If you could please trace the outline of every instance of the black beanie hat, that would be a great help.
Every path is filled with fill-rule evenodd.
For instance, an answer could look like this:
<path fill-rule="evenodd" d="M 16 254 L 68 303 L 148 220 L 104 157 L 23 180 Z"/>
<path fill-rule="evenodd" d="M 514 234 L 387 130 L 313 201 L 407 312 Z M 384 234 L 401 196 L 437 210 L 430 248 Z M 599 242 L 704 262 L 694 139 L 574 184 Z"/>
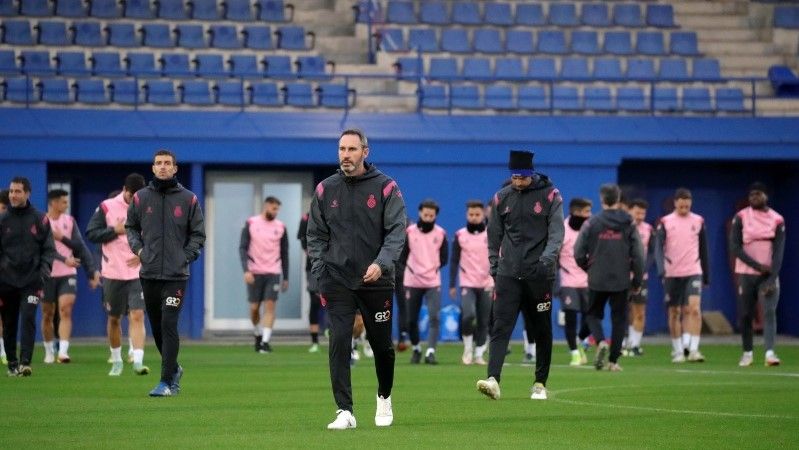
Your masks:
<path fill-rule="evenodd" d="M 533 161 L 534 153 L 529 151 L 510 150 L 510 153 L 508 166 L 512 176 L 523 176 L 527 177 L 533 175 Z"/>

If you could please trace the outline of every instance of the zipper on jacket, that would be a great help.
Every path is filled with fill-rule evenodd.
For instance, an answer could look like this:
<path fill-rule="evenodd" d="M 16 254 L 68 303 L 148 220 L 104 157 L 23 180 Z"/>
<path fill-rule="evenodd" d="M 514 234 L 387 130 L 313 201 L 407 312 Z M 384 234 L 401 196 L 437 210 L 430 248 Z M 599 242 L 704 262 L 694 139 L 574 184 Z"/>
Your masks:
<path fill-rule="evenodd" d="M 162 249 L 161 258 L 161 268 L 160 272 L 161 276 L 164 276 L 164 261 L 166 256 L 165 251 L 165 245 L 164 243 L 166 239 L 165 222 L 165 204 L 166 192 L 161 193 L 162 201 L 161 210 L 162 208 L 162 241 L 161 245 Z"/>

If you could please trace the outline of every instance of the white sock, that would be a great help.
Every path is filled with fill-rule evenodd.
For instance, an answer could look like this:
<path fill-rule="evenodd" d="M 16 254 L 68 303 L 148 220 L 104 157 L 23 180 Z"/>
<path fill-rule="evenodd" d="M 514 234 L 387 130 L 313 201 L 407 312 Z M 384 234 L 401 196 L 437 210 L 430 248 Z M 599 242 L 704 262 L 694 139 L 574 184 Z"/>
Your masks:
<path fill-rule="evenodd" d="M 698 351 L 700 339 L 700 335 L 692 335 L 691 338 L 689 350 L 692 352 Z"/>
<path fill-rule="evenodd" d="M 141 364 L 143 363 L 143 359 L 144 351 L 143 349 L 134 349 L 133 352 L 133 358 L 134 364 Z"/>
<path fill-rule="evenodd" d="M 742 353 L 744 354 L 743 355 L 747 357 L 753 357 L 753 352 L 751 351 L 746 351 Z M 768 352 L 767 355 L 768 357 Z"/>
<path fill-rule="evenodd" d="M 69 343 L 69 341 L 65 340 L 59 340 L 59 355 L 65 356 L 68 355 Z"/>
<path fill-rule="evenodd" d="M 527 344 L 529 345 L 529 349 L 528 353 L 532 355 L 535 359 L 536 355 L 536 347 L 534 343 L 532 344 Z"/>
<path fill-rule="evenodd" d="M 272 328 L 264 327 L 263 326 L 262 338 L 262 342 L 266 342 L 266 343 L 270 342 L 271 337 L 272 333 Z"/>
<path fill-rule="evenodd" d="M 684 332 L 683 334 L 682 332 L 682 342 L 683 348 L 688 348 L 690 347 L 691 337 L 690 333 L 688 333 Z"/>
<path fill-rule="evenodd" d="M 524 350 L 525 354 L 529 354 L 533 352 L 530 349 L 531 345 L 528 340 L 528 336 L 526 330 L 523 330 L 523 340 Z"/>
<path fill-rule="evenodd" d="M 634 338 L 635 334 L 635 330 L 633 326 L 629 324 L 628 331 L 628 336 L 626 340 L 629 347 L 635 347 L 635 342 Z"/>
<path fill-rule="evenodd" d="M 413 350 L 415 351 L 419 351 L 419 352 L 421 351 L 421 347 L 418 343 L 417 345 L 413 345 Z"/>
<path fill-rule="evenodd" d="M 6 356 L 5 348 L 4 346 L 4 342 L 3 338 L 0 338 L 0 356 Z"/>
<path fill-rule="evenodd" d="M 112 362 L 120 362 L 122 361 L 121 354 L 121 347 L 114 348 L 112 347 L 110 348 L 111 354 L 111 358 Z"/>
<path fill-rule="evenodd" d="M 632 347 L 640 347 L 643 333 L 644 332 L 632 330 L 631 335 Z"/>
<path fill-rule="evenodd" d="M 52 341 L 45 341 L 43 344 L 47 355 L 52 354 L 54 353 L 54 342 Z"/>
<path fill-rule="evenodd" d="M 576 350 L 571 350 L 570 353 L 572 355 L 579 355 L 579 350 L 575 349 Z"/>
<path fill-rule="evenodd" d="M 674 353 L 678 353 L 681 354 L 683 353 L 683 349 L 682 340 L 679 338 L 672 338 L 672 344 Z"/>
<path fill-rule="evenodd" d="M 775 352 L 772 350 L 770 349 L 766 351 L 766 356 L 767 358 L 771 357 L 775 357 Z"/>
<path fill-rule="evenodd" d="M 253 328 L 253 332 L 254 336 L 261 336 L 262 334 L 261 327 L 258 325 L 254 325 Z"/>
<path fill-rule="evenodd" d="M 131 337 L 129 337 L 128 340 L 128 355 L 130 355 L 133 353 L 134 349 L 134 347 L 133 342 Z"/>
<path fill-rule="evenodd" d="M 464 349 L 465 352 L 471 352 L 473 349 L 473 335 L 464 335 L 463 337 Z"/>
<path fill-rule="evenodd" d="M 482 358 L 484 354 L 487 349 L 487 344 L 485 344 L 481 346 L 477 346 L 475 349 L 475 357 L 480 358 Z"/>
<path fill-rule="evenodd" d="M 425 356 L 429 356 L 435 353 L 435 348 L 428 348 L 426 352 Z"/>

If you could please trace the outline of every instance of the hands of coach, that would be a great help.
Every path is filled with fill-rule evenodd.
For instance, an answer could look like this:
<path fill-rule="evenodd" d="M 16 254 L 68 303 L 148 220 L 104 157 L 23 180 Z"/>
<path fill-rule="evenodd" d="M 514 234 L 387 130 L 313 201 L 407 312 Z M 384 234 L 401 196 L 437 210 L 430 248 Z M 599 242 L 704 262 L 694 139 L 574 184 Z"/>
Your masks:
<path fill-rule="evenodd" d="M 366 272 L 363 277 L 363 283 L 372 283 L 380 279 L 382 275 L 382 270 L 378 264 L 374 263 L 368 267 Z"/>

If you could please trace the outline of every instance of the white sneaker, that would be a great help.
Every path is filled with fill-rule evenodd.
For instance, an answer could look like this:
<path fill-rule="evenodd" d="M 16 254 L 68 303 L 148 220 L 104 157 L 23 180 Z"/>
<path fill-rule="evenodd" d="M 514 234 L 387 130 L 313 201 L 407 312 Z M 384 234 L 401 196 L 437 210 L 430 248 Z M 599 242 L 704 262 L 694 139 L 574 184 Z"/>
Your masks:
<path fill-rule="evenodd" d="M 374 358 L 374 353 L 372 347 L 371 349 L 371 345 L 368 342 L 364 344 L 364 350 L 363 348 L 364 355 L 368 358 Z"/>
<path fill-rule="evenodd" d="M 492 399 L 497 400 L 500 398 L 500 388 L 498 383 L 493 376 L 485 380 L 479 380 L 477 383 L 477 389 L 483 394 L 487 396 Z"/>
<path fill-rule="evenodd" d="M 375 417 L 375 426 L 381 427 L 390 426 L 393 422 L 393 417 L 391 396 L 384 398 L 378 395 L 377 398 L 377 403 Z"/>
<path fill-rule="evenodd" d="M 353 349 L 351 355 L 351 359 L 356 361 L 360 360 L 360 354 L 357 349 Z"/>
<path fill-rule="evenodd" d="M 473 354 L 471 350 L 464 350 L 464 352 L 462 356 L 462 361 L 464 365 L 471 365 L 473 362 Z"/>
<path fill-rule="evenodd" d="M 487 365 L 487 363 L 483 357 L 481 356 L 476 356 L 474 360 L 474 364 L 479 365 Z"/>
<path fill-rule="evenodd" d="M 702 353 L 697 350 L 690 352 L 687 359 L 690 362 L 705 362 L 705 358 Z"/>
<path fill-rule="evenodd" d="M 781 360 L 778 358 L 776 354 L 771 354 L 773 355 L 767 355 L 765 358 L 765 366 L 778 366 L 781 364 Z"/>
<path fill-rule="evenodd" d="M 44 363 L 47 364 L 51 364 L 55 362 L 55 357 L 54 353 L 49 353 L 49 352 L 45 354 Z"/>
<path fill-rule="evenodd" d="M 671 356 L 672 356 L 671 362 L 674 363 L 684 363 L 686 360 L 684 355 L 683 352 L 672 352 Z"/>
<path fill-rule="evenodd" d="M 335 420 L 327 425 L 327 429 L 332 430 L 337 430 L 352 429 L 356 428 L 356 420 L 354 416 L 351 412 L 344 410 L 336 410 L 337 416 Z"/>
<path fill-rule="evenodd" d="M 121 376 L 123 369 L 123 362 L 121 361 L 116 361 L 112 363 L 112 367 L 108 374 L 110 376 Z"/>
<path fill-rule="evenodd" d="M 548 398 L 547 391 L 545 387 L 542 383 L 534 383 L 532 390 L 531 399 L 536 400 L 545 400 Z"/>
<path fill-rule="evenodd" d="M 752 365 L 753 363 L 753 356 L 750 354 L 744 353 L 741 358 L 738 364 L 740 368 L 741 367 L 748 367 Z"/>

